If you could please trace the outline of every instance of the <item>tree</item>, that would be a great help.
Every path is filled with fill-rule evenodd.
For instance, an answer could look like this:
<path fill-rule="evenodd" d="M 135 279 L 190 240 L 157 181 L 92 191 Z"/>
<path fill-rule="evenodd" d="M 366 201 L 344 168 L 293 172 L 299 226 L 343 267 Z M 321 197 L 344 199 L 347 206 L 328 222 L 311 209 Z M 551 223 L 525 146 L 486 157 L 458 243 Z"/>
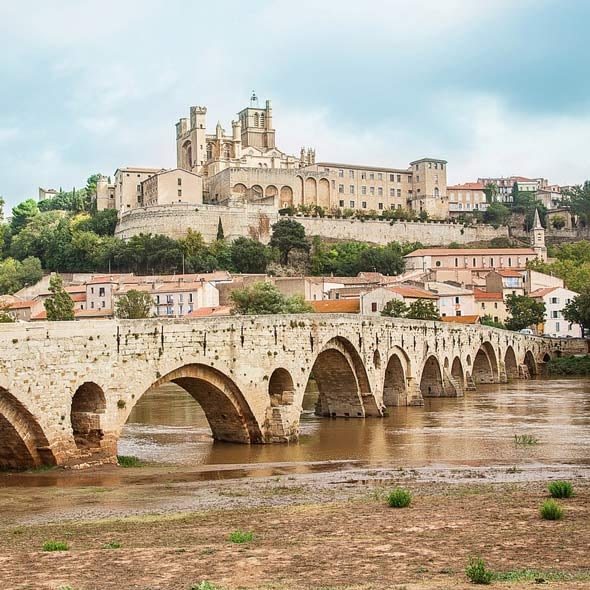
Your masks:
<path fill-rule="evenodd" d="M 440 319 L 438 309 L 433 301 L 422 299 L 418 299 L 411 303 L 406 316 L 408 319 L 429 320 L 437 321 Z"/>
<path fill-rule="evenodd" d="M 5 305 L 0 305 L 0 323 L 14 323 L 15 321 L 14 317 L 9 313 L 9 307 Z"/>
<path fill-rule="evenodd" d="M 43 275 L 39 259 L 32 257 L 27 258 L 22 262 L 10 257 L 0 262 L 0 294 L 13 293 L 21 289 L 26 286 L 32 285 L 39 281 Z"/>
<path fill-rule="evenodd" d="M 545 313 L 545 303 L 527 296 L 521 295 L 510 294 L 506 296 L 506 308 L 510 315 L 509 319 L 506 322 L 506 329 L 516 331 L 533 326 L 536 326 L 544 321 Z"/>
<path fill-rule="evenodd" d="M 231 294 L 231 298 L 233 305 L 233 313 L 242 315 L 249 314 L 275 314 L 298 313 L 307 313 L 313 311 L 310 305 L 304 301 L 303 297 L 297 295 L 290 297 L 284 296 L 275 286 L 270 283 L 264 282 L 257 282 L 251 286 L 234 290 Z"/>
<path fill-rule="evenodd" d="M 0 197 L 0 221 L 1 223 L 4 219 L 4 209 L 5 201 L 3 197 L 1 195 Z"/>
<path fill-rule="evenodd" d="M 292 219 L 283 219 L 272 225 L 272 233 L 270 241 L 270 246 L 279 250 L 281 263 L 287 266 L 289 254 L 292 250 L 297 249 L 307 252 L 310 250 L 310 246 L 306 239 L 304 226 Z"/>
<path fill-rule="evenodd" d="M 486 198 L 486 202 L 489 204 L 496 202 L 499 193 L 499 189 L 496 183 L 492 182 L 488 182 L 484 187 L 484 191 Z"/>
<path fill-rule="evenodd" d="M 393 299 L 388 301 L 381 312 L 381 315 L 387 317 L 399 318 L 403 318 L 407 316 L 408 311 L 408 307 L 402 299 Z"/>
<path fill-rule="evenodd" d="M 510 211 L 506 206 L 499 202 L 492 202 L 488 207 L 483 214 L 483 221 L 488 224 L 492 225 L 496 227 L 506 224 L 510 216 Z"/>
<path fill-rule="evenodd" d="M 117 217 L 118 213 L 116 209 L 106 209 L 94 213 L 82 221 L 78 225 L 78 229 L 82 231 L 91 231 L 100 236 L 114 235 L 117 222 Z"/>
<path fill-rule="evenodd" d="M 586 290 L 573 298 L 573 300 L 564 307 L 562 312 L 564 319 L 568 321 L 571 324 L 577 324 L 581 327 L 583 336 L 590 327 L 590 290 Z"/>
<path fill-rule="evenodd" d="M 480 320 L 481 325 L 483 325 L 496 328 L 505 329 L 505 327 L 503 323 L 498 321 L 494 321 L 491 315 L 484 315 Z"/>
<path fill-rule="evenodd" d="M 583 185 L 577 185 L 568 191 L 564 191 L 564 195 L 563 204 L 569 205 L 569 206 L 573 214 L 578 215 L 585 225 L 587 225 L 590 219 L 590 180 L 586 180 Z"/>
<path fill-rule="evenodd" d="M 30 222 L 33 218 L 39 214 L 39 209 L 35 200 L 29 199 L 22 202 L 12 209 L 12 217 L 11 226 L 13 233 L 17 233 Z"/>
<path fill-rule="evenodd" d="M 153 300 L 151 294 L 147 292 L 131 289 L 125 294 L 119 296 L 115 305 L 115 309 L 117 317 L 127 319 L 144 319 L 150 317 L 151 309 L 153 305 Z"/>
<path fill-rule="evenodd" d="M 265 273 L 271 254 L 268 247 L 256 240 L 244 237 L 240 237 L 231 243 L 231 260 L 236 271 L 242 273 Z"/>
<path fill-rule="evenodd" d="M 46 299 L 44 304 L 47 314 L 48 321 L 69 321 L 74 320 L 74 303 L 69 294 L 65 291 L 60 274 L 54 274 L 50 280 L 49 291 L 53 294 Z"/>
<path fill-rule="evenodd" d="M 566 222 L 566 218 L 561 215 L 557 215 L 552 218 L 551 223 L 552 227 L 558 230 L 563 229 L 564 226 L 565 228 Z"/>
<path fill-rule="evenodd" d="M 224 232 L 221 217 L 219 217 L 218 225 L 217 230 L 216 240 L 220 241 L 225 239 L 224 238 Z"/>

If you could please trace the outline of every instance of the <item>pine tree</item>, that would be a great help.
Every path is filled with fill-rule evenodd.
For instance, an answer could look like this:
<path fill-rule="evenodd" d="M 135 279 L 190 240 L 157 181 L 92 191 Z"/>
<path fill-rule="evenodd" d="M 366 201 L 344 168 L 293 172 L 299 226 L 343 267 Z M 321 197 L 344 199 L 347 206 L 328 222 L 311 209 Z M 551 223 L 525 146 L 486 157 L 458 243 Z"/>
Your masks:
<path fill-rule="evenodd" d="M 220 241 L 224 240 L 224 232 L 222 222 L 220 216 L 219 218 L 217 232 L 216 240 Z"/>
<path fill-rule="evenodd" d="M 47 314 L 48 321 L 69 321 L 74 320 L 74 302 L 70 296 L 63 287 L 63 283 L 60 275 L 56 274 L 51 277 L 50 281 L 49 290 L 52 294 L 45 300 L 45 307 Z"/>

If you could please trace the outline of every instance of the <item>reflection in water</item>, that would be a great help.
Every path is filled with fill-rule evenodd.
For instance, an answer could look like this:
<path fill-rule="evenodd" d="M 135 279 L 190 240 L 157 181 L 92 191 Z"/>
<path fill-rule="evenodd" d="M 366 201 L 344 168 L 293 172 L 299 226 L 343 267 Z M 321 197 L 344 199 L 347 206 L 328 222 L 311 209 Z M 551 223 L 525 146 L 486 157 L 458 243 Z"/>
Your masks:
<path fill-rule="evenodd" d="M 590 438 L 590 381 L 575 379 L 517 381 L 509 384 L 484 386 L 460 399 L 428 399 L 424 407 L 390 408 L 390 415 L 384 418 L 350 419 L 319 418 L 313 415 L 314 401 L 313 396 L 305 396 L 299 444 L 245 445 L 213 442 L 205 415 L 195 400 L 176 385 L 168 384 L 143 396 L 132 412 L 119 443 L 119 453 L 157 462 L 188 465 L 207 464 L 287 463 L 316 461 L 355 460 L 392 463 L 408 467 L 439 464 L 458 464 L 481 465 L 502 463 L 511 465 L 526 462 L 567 463 L 587 463 Z M 517 447 L 514 443 L 514 434 L 532 434 L 541 441 L 537 446 Z"/>

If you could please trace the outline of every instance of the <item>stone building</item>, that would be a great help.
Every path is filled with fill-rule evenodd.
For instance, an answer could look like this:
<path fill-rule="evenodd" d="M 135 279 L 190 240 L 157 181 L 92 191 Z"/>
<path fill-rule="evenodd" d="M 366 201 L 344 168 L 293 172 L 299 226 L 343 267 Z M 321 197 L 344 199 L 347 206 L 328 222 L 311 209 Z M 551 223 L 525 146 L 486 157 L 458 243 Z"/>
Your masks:
<path fill-rule="evenodd" d="M 466 183 L 446 187 L 449 201 L 449 216 L 455 216 L 476 211 L 482 211 L 486 210 L 488 206 L 484 190 L 485 186 L 481 183 Z"/>
<path fill-rule="evenodd" d="M 203 186 L 202 179 L 200 175 L 181 169 L 174 169 L 160 172 L 150 176 L 141 183 L 141 188 L 142 204 L 146 206 L 163 205 L 177 203 L 202 204 Z"/>

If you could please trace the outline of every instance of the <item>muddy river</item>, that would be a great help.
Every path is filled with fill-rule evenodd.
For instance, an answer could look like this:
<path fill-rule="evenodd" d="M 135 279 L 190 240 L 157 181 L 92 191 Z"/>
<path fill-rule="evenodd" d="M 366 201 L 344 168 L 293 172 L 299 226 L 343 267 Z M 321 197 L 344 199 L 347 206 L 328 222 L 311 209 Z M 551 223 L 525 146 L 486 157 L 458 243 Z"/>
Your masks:
<path fill-rule="evenodd" d="M 206 418 L 199 405 L 181 388 L 170 384 L 143 396 L 131 414 L 119 444 L 119 454 L 132 455 L 150 462 L 194 466 L 327 462 L 387 463 L 409 467 L 456 465 L 482 466 L 531 463 L 542 464 L 590 464 L 590 380 L 574 379 L 547 379 L 515 382 L 509 384 L 484 386 L 460 399 L 429 399 L 424 407 L 390 408 L 390 415 L 384 418 L 349 419 L 320 418 L 313 415 L 314 395 L 306 395 L 301 423 L 300 443 L 285 445 L 245 445 L 213 442 Z M 515 435 L 529 435 L 539 442 L 531 445 L 515 444 Z"/>

